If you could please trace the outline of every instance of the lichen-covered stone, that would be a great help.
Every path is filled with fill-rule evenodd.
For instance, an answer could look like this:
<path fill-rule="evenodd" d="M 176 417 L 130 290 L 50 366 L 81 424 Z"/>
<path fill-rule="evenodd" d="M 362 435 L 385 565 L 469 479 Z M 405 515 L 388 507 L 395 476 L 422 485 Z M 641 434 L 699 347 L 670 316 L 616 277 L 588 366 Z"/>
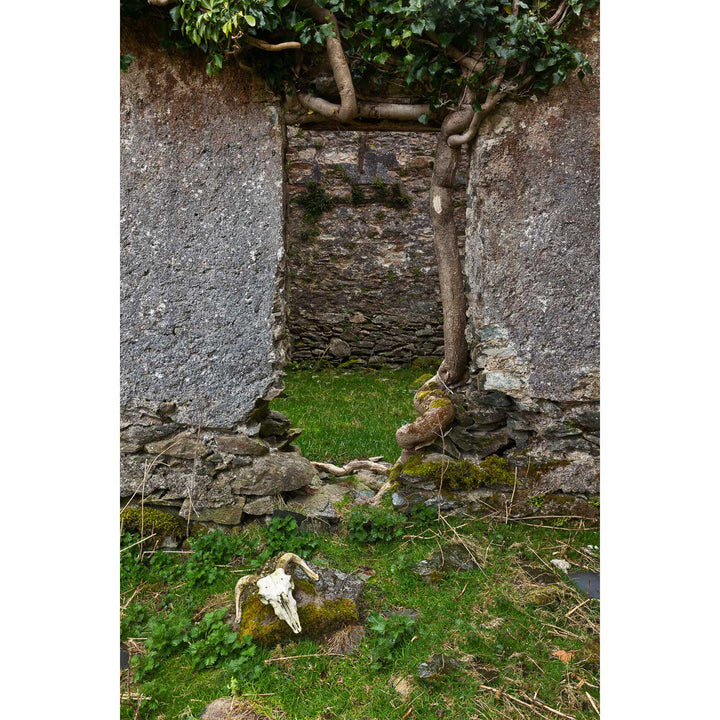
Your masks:
<path fill-rule="evenodd" d="M 319 479 L 317 472 L 310 462 L 299 453 L 289 452 L 275 452 L 270 454 L 255 458 L 251 466 L 230 470 L 220 474 L 230 485 L 234 493 L 248 495 L 272 495 L 298 489 L 304 486 L 309 485 Z"/>
<path fill-rule="evenodd" d="M 216 699 L 206 706 L 200 716 L 200 720 L 270 720 L 264 715 L 260 715 L 245 702 L 236 698 L 230 697 Z"/>
<path fill-rule="evenodd" d="M 269 450 L 268 446 L 264 443 L 258 440 L 250 438 L 240 434 L 234 435 L 215 435 L 215 441 L 218 451 L 225 453 L 231 453 L 246 456 L 259 456 L 267 454 Z"/>
<path fill-rule="evenodd" d="M 310 518 L 330 523 L 337 523 L 340 519 L 336 506 L 351 492 L 349 488 L 340 484 L 334 483 L 332 484 L 325 484 L 308 494 L 298 494 L 292 500 L 288 501 L 288 507 Z"/>
<path fill-rule="evenodd" d="M 202 503 L 192 503 L 188 500 L 185 501 L 180 511 L 181 516 L 189 518 L 193 522 L 209 522 L 225 526 L 236 526 L 241 524 L 242 520 L 245 503 L 245 498 L 234 498 L 230 504 L 216 506 L 209 506 Z"/>
<path fill-rule="evenodd" d="M 416 571 L 421 577 L 430 576 L 436 573 L 451 569 L 462 571 L 472 570 L 478 567 L 469 549 L 461 543 L 457 542 L 448 542 L 440 549 L 436 551 L 427 559 L 420 561 L 416 567 Z"/>
<path fill-rule="evenodd" d="M 259 497 L 253 497 L 247 498 L 247 501 L 244 507 L 244 513 L 248 515 L 258 516 L 271 514 L 275 508 L 276 500 L 271 496 L 263 496 Z"/>
<path fill-rule="evenodd" d="M 189 459 L 201 458 L 209 454 L 210 450 L 198 436 L 197 431 L 189 430 L 167 438 L 155 442 L 149 443 L 146 447 L 147 452 L 153 455 L 161 455 Z"/>
<path fill-rule="evenodd" d="M 319 579 L 313 582 L 297 565 L 290 565 L 288 571 L 293 575 L 295 587 L 293 595 L 296 601 L 302 632 L 297 636 L 285 622 L 277 618 L 271 606 L 262 604 L 257 593 L 252 594 L 243 606 L 238 635 L 250 634 L 257 643 L 266 646 L 292 641 L 302 637 L 317 639 L 325 637 L 344 627 L 357 624 L 359 616 L 358 603 L 364 584 L 359 578 L 330 568 L 323 568 L 308 562 L 311 569 L 319 575 Z"/>
<path fill-rule="evenodd" d="M 150 26 L 124 21 L 120 49 L 136 58 L 121 79 L 121 395 L 123 406 L 144 399 L 176 406 L 175 420 L 185 424 L 230 428 L 251 413 L 257 399 L 270 395 L 279 385 L 279 372 L 284 361 L 285 343 L 282 327 L 284 231 L 283 164 L 284 127 L 280 108 L 259 80 L 239 68 L 209 80 L 201 57 L 171 49 L 161 49 Z"/>
<path fill-rule="evenodd" d="M 402 486 L 426 488 L 430 485 L 439 488 L 441 483 L 444 488 L 468 490 L 483 486 L 502 485 L 513 485 L 514 477 L 506 459 L 493 455 L 476 464 L 463 460 L 457 461 L 445 456 L 432 454 L 428 455 L 417 454 L 411 457 L 404 465 L 399 474 L 398 480 Z"/>

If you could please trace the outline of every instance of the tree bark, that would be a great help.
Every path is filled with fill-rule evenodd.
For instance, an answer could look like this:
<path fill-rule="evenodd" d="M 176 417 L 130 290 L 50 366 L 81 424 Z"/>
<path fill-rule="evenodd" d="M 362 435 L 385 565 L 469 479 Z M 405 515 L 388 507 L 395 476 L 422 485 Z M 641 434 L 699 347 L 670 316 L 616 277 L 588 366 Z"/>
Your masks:
<path fill-rule="evenodd" d="M 467 104 L 461 106 L 446 117 L 441 127 L 436 147 L 434 168 L 431 183 L 431 215 L 434 234 L 434 246 L 439 275 L 444 325 L 444 358 L 437 375 L 447 385 L 460 381 L 467 367 L 467 343 L 465 338 L 466 318 L 466 305 L 463 276 L 454 220 L 453 191 L 455 176 L 461 153 L 460 147 L 450 147 L 447 142 L 449 137 L 463 133 L 472 121 L 473 113 L 471 105 Z"/>

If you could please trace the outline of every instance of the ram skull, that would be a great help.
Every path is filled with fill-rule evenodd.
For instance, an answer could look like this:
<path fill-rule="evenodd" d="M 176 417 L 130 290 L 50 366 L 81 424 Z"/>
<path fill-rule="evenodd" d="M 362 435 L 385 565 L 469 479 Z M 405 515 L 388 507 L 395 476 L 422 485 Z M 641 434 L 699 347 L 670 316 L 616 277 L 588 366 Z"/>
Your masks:
<path fill-rule="evenodd" d="M 292 594 L 294 583 L 292 576 L 287 573 L 286 569 L 289 563 L 293 562 L 297 564 L 314 580 L 318 580 L 318 575 L 312 571 L 302 559 L 293 553 L 283 553 L 275 563 L 275 570 L 271 573 L 261 577 L 257 575 L 242 577 L 238 582 L 235 589 L 236 613 L 234 625 L 238 628 L 241 617 L 241 607 L 246 591 L 255 585 L 262 604 L 271 605 L 277 617 L 287 623 L 294 633 L 300 633 L 301 629 L 296 602 Z"/>

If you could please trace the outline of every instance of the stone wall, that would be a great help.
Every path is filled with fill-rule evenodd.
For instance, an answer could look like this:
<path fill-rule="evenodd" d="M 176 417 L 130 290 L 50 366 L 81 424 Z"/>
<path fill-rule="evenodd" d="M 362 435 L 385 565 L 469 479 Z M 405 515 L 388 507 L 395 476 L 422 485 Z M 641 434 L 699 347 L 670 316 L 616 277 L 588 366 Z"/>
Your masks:
<path fill-rule="evenodd" d="M 524 103 L 504 105 L 489 121 L 474 145 L 469 173 L 465 272 L 468 292 L 468 339 L 471 355 L 470 382 L 453 394 L 460 421 L 445 440 L 445 452 L 479 461 L 493 451 L 503 454 L 518 468 L 524 492 L 540 496 L 549 493 L 573 493 L 590 497 L 599 489 L 599 27 L 597 12 L 589 28 L 580 30 L 574 41 L 588 55 L 596 73 L 582 81 L 574 77 L 545 96 L 531 98 Z"/>
<path fill-rule="evenodd" d="M 309 463 L 294 452 L 286 420 L 271 415 L 266 401 L 280 389 L 279 374 L 286 357 L 284 279 L 284 197 L 283 156 L 285 132 L 279 105 L 259 80 L 236 68 L 210 81 L 205 75 L 203 58 L 159 49 L 158 39 L 143 25 L 123 22 L 121 53 L 136 56 L 121 84 L 121 435 L 122 447 L 121 497 L 171 508 L 192 519 L 232 525 L 258 500 L 307 483 L 316 476 Z"/>
<path fill-rule="evenodd" d="M 359 365 L 406 364 L 420 357 L 443 356 L 442 310 L 429 213 L 429 189 L 437 133 L 318 131 L 289 127 L 286 163 L 288 174 L 288 250 L 290 285 L 289 331 L 292 341 L 292 360 L 301 362 L 323 358 L 336 362 L 354 361 Z M 456 201 L 458 229 L 464 230 L 466 165 L 458 172 Z M 308 202 L 331 196 L 330 207 L 314 219 L 307 211 Z"/>

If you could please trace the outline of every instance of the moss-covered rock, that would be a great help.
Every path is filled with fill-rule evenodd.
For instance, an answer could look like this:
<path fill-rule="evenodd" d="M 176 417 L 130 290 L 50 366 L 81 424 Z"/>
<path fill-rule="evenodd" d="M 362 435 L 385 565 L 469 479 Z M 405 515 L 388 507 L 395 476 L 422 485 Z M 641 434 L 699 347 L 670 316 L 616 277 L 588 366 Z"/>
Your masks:
<path fill-rule="evenodd" d="M 412 478 L 421 478 L 432 481 L 439 486 L 441 479 L 444 488 L 460 490 L 469 490 L 497 485 L 512 485 L 514 481 L 514 475 L 507 460 L 498 456 L 490 456 L 476 465 L 466 460 L 455 461 L 449 458 L 429 459 L 422 455 L 415 455 L 409 459 L 398 473 L 398 478 L 401 482 L 409 480 L 412 485 Z"/>
<path fill-rule="evenodd" d="M 121 512 L 120 518 L 125 529 L 130 530 L 147 532 L 178 538 L 185 537 L 186 523 L 180 518 L 170 513 L 146 506 L 144 510 L 139 507 L 128 507 Z"/>
<path fill-rule="evenodd" d="M 330 634 L 348 625 L 356 624 L 358 620 L 358 609 L 356 604 L 351 598 L 340 598 L 324 601 L 318 598 L 311 583 L 296 579 L 294 594 L 298 607 L 298 615 L 302 629 L 301 635 L 296 635 L 285 622 L 277 618 L 271 606 L 262 604 L 257 594 L 252 595 L 244 605 L 238 635 L 250 634 L 255 642 L 266 647 L 295 640 L 300 637 L 318 639 Z"/>

